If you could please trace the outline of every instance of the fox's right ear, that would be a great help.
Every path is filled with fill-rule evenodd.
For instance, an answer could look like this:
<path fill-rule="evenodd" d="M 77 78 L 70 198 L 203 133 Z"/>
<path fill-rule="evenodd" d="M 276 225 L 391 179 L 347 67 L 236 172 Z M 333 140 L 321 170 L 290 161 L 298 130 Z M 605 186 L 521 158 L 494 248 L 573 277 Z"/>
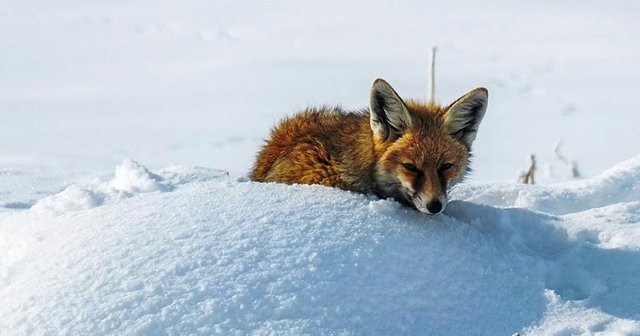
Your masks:
<path fill-rule="evenodd" d="M 379 78 L 374 81 L 371 89 L 370 100 L 370 122 L 372 130 L 380 139 L 384 140 L 391 136 L 398 137 L 411 126 L 411 118 L 408 109 L 405 104 L 393 88 L 383 79 Z"/>

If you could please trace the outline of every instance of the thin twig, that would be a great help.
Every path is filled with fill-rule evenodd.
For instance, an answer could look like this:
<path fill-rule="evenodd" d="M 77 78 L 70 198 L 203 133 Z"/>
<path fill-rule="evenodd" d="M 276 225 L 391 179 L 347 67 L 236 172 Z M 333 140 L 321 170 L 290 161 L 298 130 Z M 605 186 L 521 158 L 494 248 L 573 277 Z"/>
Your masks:
<path fill-rule="evenodd" d="M 557 158 L 565 164 L 570 170 L 573 178 L 577 178 L 581 177 L 581 174 L 578 169 L 576 161 L 567 159 L 564 155 L 561 154 L 560 149 L 563 141 L 559 141 L 561 142 L 558 142 L 554 150 L 555 153 Z"/>
<path fill-rule="evenodd" d="M 535 180 L 536 162 L 535 155 L 532 154 L 530 157 L 530 165 L 526 172 L 525 172 L 519 176 L 518 182 L 520 183 L 529 184 L 535 184 Z"/>
<path fill-rule="evenodd" d="M 431 49 L 430 63 L 429 70 L 428 94 L 427 98 L 427 102 L 433 104 L 435 101 L 435 60 L 437 47 L 433 46 Z"/>

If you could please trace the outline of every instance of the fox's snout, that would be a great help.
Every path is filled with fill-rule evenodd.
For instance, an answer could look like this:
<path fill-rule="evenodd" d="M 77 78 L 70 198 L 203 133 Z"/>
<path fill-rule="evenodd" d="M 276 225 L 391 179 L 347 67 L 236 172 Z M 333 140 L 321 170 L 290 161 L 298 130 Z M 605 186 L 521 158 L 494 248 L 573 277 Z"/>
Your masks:
<path fill-rule="evenodd" d="M 435 214 L 440 213 L 441 210 L 443 210 L 443 205 L 440 201 L 436 199 L 427 203 L 427 209 L 430 213 Z"/>
<path fill-rule="evenodd" d="M 425 200 L 421 198 L 414 199 L 414 207 L 421 212 L 433 215 L 443 212 L 446 206 L 447 202 L 445 198 L 441 197 L 442 198 L 432 198 Z"/>

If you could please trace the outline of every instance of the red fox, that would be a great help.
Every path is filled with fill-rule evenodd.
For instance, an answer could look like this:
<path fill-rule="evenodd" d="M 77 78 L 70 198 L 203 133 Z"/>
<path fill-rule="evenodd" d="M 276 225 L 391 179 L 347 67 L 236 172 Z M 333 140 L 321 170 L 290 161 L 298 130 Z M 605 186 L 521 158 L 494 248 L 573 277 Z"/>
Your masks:
<path fill-rule="evenodd" d="M 254 181 L 294 184 L 317 184 L 370 194 L 374 194 L 382 198 L 393 198 L 403 204 L 428 214 L 439 214 L 445 209 L 447 202 L 447 190 L 462 180 L 468 171 L 471 147 L 487 108 L 488 92 L 486 88 L 477 88 L 464 95 L 448 106 L 443 106 L 411 100 L 403 101 L 389 83 L 380 78 L 374 81 L 370 94 L 369 109 L 348 112 L 336 107 L 309 108 L 294 116 L 287 118 L 274 128 L 269 139 L 258 154 L 250 178 Z"/>

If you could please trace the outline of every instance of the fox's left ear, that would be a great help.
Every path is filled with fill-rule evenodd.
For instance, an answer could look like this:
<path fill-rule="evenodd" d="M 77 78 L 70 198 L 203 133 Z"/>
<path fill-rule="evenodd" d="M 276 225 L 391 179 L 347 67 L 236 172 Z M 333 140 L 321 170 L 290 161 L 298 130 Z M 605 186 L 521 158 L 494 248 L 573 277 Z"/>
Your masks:
<path fill-rule="evenodd" d="M 450 134 L 458 139 L 470 148 L 477 134 L 478 127 L 484 116 L 486 111 L 488 99 L 488 92 L 486 88 L 476 88 L 459 98 L 448 107 L 447 111 L 444 115 L 444 123 L 445 127 Z"/>

